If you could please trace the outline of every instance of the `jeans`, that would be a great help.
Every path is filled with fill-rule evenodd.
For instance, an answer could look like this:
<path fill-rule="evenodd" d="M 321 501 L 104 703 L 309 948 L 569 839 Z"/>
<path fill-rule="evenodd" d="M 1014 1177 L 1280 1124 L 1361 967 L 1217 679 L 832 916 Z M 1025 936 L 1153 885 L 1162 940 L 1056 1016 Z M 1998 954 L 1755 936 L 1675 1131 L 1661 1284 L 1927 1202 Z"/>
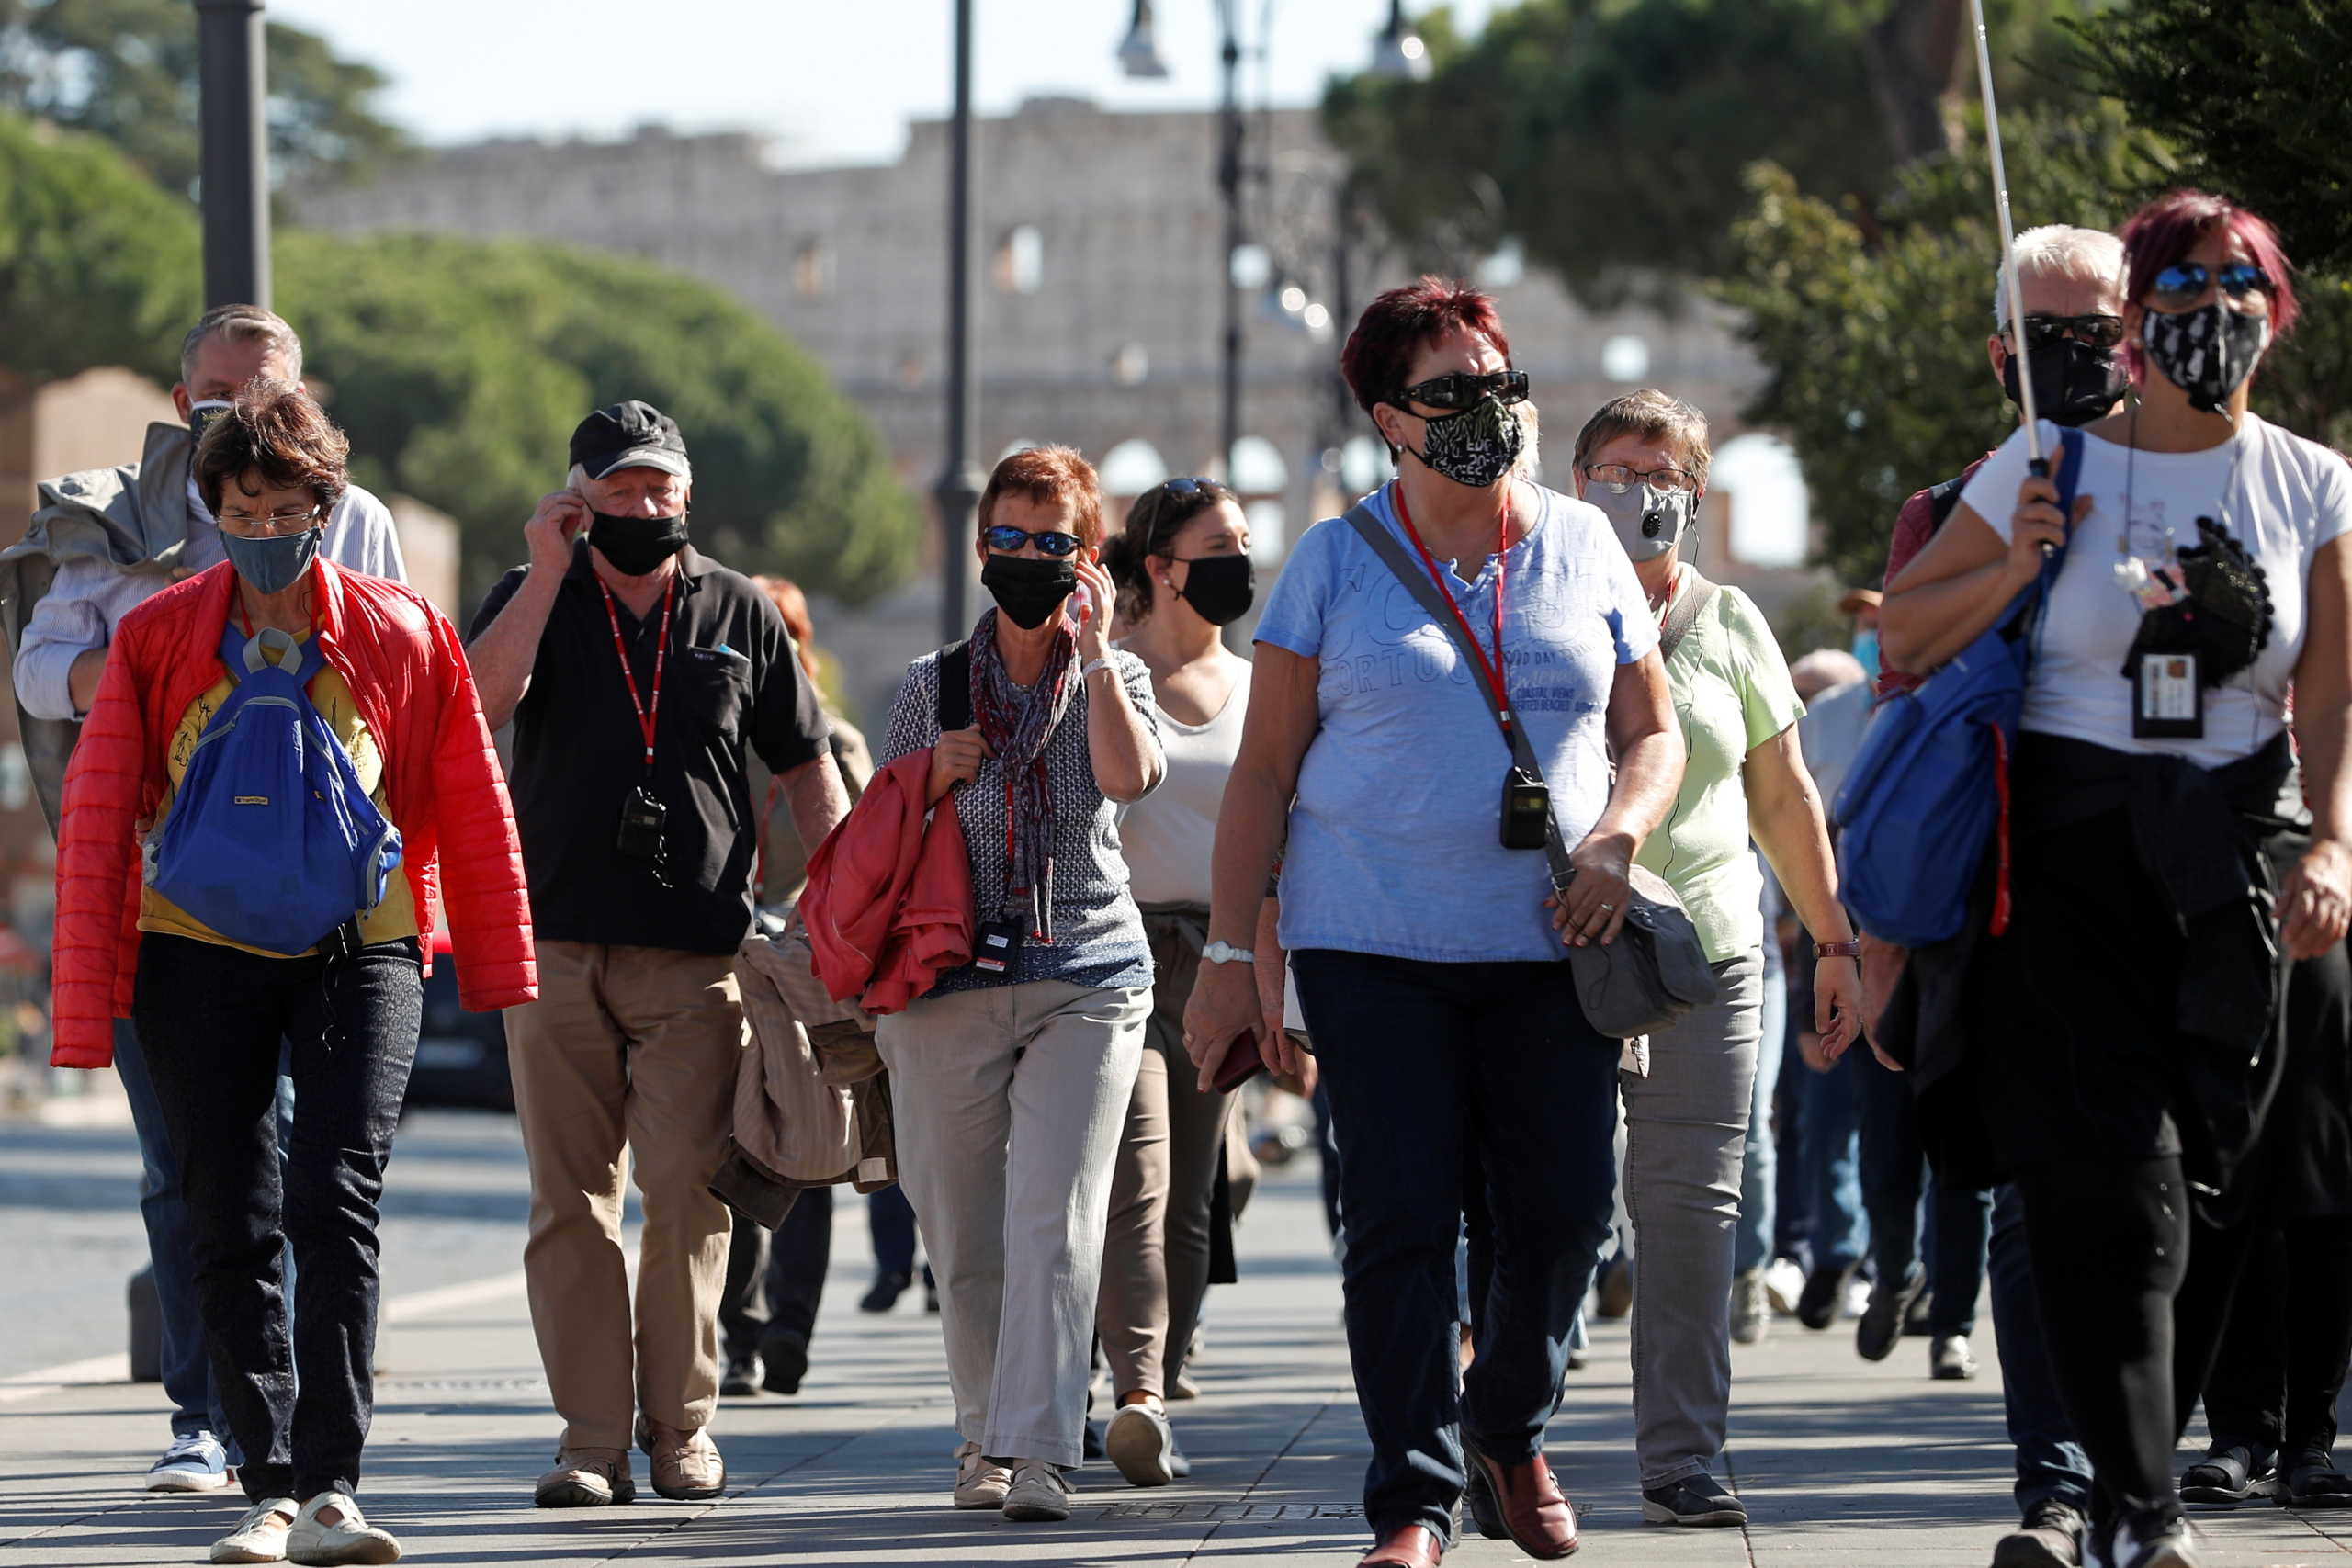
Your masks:
<path fill-rule="evenodd" d="M 2092 1480 L 2090 1462 L 2076 1440 L 2048 1352 L 2026 1235 L 2023 1200 L 2015 1185 L 1999 1188 L 1992 1216 L 1988 1262 L 1992 1311 L 2002 1377 L 2007 1433 L 2016 1451 L 2016 1501 L 2022 1515 L 2043 1502 L 2056 1502 L 2086 1514 Z"/>
<path fill-rule="evenodd" d="M 1868 1235 L 1857 1152 L 1857 1103 L 1853 1089 L 1855 1052 L 1849 1051 L 1826 1074 L 1801 1066 L 1797 1073 L 1801 1109 L 1803 1172 L 1813 1216 L 1813 1228 L 1807 1239 L 1809 1270 L 1850 1266 L 1864 1255 Z"/>
<path fill-rule="evenodd" d="M 1775 1253 L 1777 1161 L 1771 1112 L 1781 1071 L 1789 1004 L 1784 973 L 1779 965 L 1768 963 L 1763 979 L 1753 1089 L 1743 1150 L 1738 1218 L 1735 1228 L 1734 1273 L 1760 1269 L 1771 1262 Z M 1768 959 L 1773 937 L 1767 931 Z"/>
<path fill-rule="evenodd" d="M 1708 1472 L 1720 1453 L 1726 1435 L 1730 1390 L 1729 1298 L 1760 1006 L 1761 955 L 1754 953 L 1713 965 L 1721 996 L 1651 1036 L 1648 1075 L 1620 1074 L 1627 1133 L 1623 1190 L 1640 1258 L 1633 1314 L 1633 1392 L 1640 1478 L 1644 1489 L 1665 1487 Z"/>
<path fill-rule="evenodd" d="M 866 1200 L 869 1234 L 877 1272 L 896 1274 L 912 1280 L 916 1253 L 916 1221 L 912 1207 L 900 1187 L 894 1185 L 872 1192 Z"/>
<path fill-rule="evenodd" d="M 796 1338 L 804 1348 L 811 1337 L 829 1264 L 834 1209 L 834 1190 L 830 1186 L 803 1189 L 774 1233 L 739 1213 L 734 1218 L 724 1289 L 718 1314 L 724 1354 L 731 1360 L 746 1359 L 772 1337 Z"/>
<path fill-rule="evenodd" d="M 141 940 L 133 1016 L 179 1166 L 211 1375 L 231 1430 L 246 1458 L 239 1478 L 251 1499 L 356 1492 L 372 1406 L 372 1360 L 379 1293 L 377 1203 L 422 1023 L 422 976 L 415 939 L 377 943 L 337 957 L 267 958 L 191 940 L 151 932 Z M 286 1042 L 302 1114 L 280 1145 L 277 1068 Z M 290 1327 L 283 1254 L 289 1244 L 299 1265 Z"/>
<path fill-rule="evenodd" d="M 141 1213 L 148 1238 L 161 1323 L 161 1370 L 164 1388 L 174 1407 L 170 1427 L 175 1438 L 209 1431 L 224 1442 L 232 1467 L 243 1462 L 211 1382 L 196 1287 L 186 1201 L 165 1121 L 135 1028 L 129 1020 L 117 1020 L 114 1028 L 115 1064 L 130 1106 L 142 1163 Z M 280 1148 L 289 1144 L 294 1089 L 289 1072 L 290 1046 L 282 1043 L 277 1093 Z M 289 1248 L 284 1260 L 290 1292 L 294 1263 Z"/>
<path fill-rule="evenodd" d="M 1611 1151 L 1617 1046 L 1586 1024 L 1566 963 L 1428 963 L 1321 949 L 1292 953 L 1301 1001 L 1330 1099 L 1346 1235 L 1342 1263 L 1346 1328 L 1361 1409 L 1374 1450 L 1363 1493 L 1367 1517 L 1375 1534 L 1417 1525 L 1450 1540 L 1453 1510 L 1465 1481 L 1464 1444 L 1505 1465 L 1533 1458 L 1559 1398 L 1571 1323 L 1607 1233 L 1615 1173 Z M 1473 1174 L 1483 1171 L 1487 1242 L 1475 1247 L 1472 1306 L 1476 1358 L 1466 1374 L 1459 1372 L 1456 1256 Z"/>
<path fill-rule="evenodd" d="M 1930 1329 L 1938 1337 L 1972 1334 L 1985 1273 L 1985 1254 L 1993 1200 L 1992 1191 L 1959 1188 L 1929 1177 L 1918 1127 L 1915 1097 L 1906 1076 L 1888 1069 L 1863 1045 L 1849 1055 L 1859 1116 L 1862 1192 L 1880 1284 L 1890 1288 L 1903 1280 L 1925 1256 L 1927 1280 L 1931 1292 Z M 1923 1212 L 1928 1217 L 1924 1249 L 1921 1235 Z"/>

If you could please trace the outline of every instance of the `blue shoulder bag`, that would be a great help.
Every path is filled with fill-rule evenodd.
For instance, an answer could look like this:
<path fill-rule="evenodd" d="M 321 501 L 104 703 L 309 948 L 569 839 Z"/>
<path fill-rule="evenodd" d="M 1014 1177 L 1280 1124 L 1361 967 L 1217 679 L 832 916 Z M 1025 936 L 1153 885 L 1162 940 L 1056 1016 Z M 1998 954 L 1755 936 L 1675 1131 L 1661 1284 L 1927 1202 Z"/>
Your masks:
<path fill-rule="evenodd" d="M 390 875 L 401 861 L 401 836 L 368 796 L 350 757 L 309 698 L 307 684 L 324 664 L 317 637 L 299 645 L 286 632 L 267 627 L 249 638 L 232 626 L 225 630 L 220 656 L 235 687 L 206 726 L 193 749 L 165 824 L 145 847 L 147 884 L 183 911 L 225 939 L 271 953 L 295 956 L 318 946 L 381 902 Z"/>
<path fill-rule="evenodd" d="M 2040 573 L 1986 631 L 1914 691 L 1895 694 L 1879 706 L 1833 807 L 1840 830 L 1841 895 L 1865 931 L 1907 948 L 1957 937 L 1966 923 L 1969 900 L 1988 848 L 1999 840 L 2006 888 L 2007 764 L 2019 725 L 2027 677 L 2049 595 L 2066 556 L 2064 543 L 2044 560 Z M 2060 436 L 2059 511 L 2070 516 L 2080 472 L 2083 437 L 2068 429 Z M 1994 931 L 2006 923 L 1996 906 Z"/>

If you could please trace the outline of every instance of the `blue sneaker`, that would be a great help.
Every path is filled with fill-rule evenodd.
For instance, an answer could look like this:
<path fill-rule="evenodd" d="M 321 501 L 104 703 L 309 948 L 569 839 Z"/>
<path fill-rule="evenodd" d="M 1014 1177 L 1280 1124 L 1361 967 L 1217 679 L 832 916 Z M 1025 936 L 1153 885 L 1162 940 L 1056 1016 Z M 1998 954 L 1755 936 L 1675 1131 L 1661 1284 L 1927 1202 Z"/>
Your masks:
<path fill-rule="evenodd" d="M 230 1483 L 231 1476 L 225 1449 L 210 1432 L 200 1431 L 178 1437 L 148 1471 L 145 1484 L 148 1491 L 161 1493 L 199 1493 L 222 1489 Z"/>

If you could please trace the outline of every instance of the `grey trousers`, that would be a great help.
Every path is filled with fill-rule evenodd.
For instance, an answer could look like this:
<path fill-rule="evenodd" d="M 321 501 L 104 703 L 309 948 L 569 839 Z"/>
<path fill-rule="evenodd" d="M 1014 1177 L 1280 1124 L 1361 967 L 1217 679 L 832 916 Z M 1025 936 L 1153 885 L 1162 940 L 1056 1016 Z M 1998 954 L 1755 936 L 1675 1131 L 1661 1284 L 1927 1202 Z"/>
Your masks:
<path fill-rule="evenodd" d="M 1623 1188 L 1638 1252 L 1633 1319 L 1633 1388 L 1641 1484 L 1658 1487 L 1711 1470 L 1725 1441 L 1730 1386 L 1729 1303 L 1744 1154 L 1759 1039 L 1762 965 L 1758 951 L 1713 965 L 1723 988 L 1719 999 L 1651 1038 L 1648 1076 L 1619 1075 L 1627 1128 Z"/>
<path fill-rule="evenodd" d="M 1136 1078 L 1150 992 L 1037 981 L 927 998 L 879 1021 L 876 1043 L 891 1074 L 899 1169 L 941 1291 L 944 1334 L 959 1434 L 990 1457 L 1078 1466 L 1114 1156 Z"/>

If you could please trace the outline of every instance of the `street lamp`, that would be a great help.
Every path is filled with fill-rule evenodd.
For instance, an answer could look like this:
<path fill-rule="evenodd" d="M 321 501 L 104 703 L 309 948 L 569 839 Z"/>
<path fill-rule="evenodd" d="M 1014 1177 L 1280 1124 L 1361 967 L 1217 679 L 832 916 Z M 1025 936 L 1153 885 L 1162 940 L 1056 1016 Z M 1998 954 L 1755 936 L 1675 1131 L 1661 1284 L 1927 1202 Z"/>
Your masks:
<path fill-rule="evenodd" d="M 271 294 L 266 96 L 264 0 L 195 0 L 198 23 L 204 288 L 207 306 L 244 302 L 267 308 Z"/>
<path fill-rule="evenodd" d="M 1151 0 L 1136 0 L 1130 29 L 1119 46 L 1116 57 L 1125 74 L 1131 78 L 1163 79 L 1170 75 L 1169 68 L 1159 54 L 1156 46 Z"/>
<path fill-rule="evenodd" d="M 1403 0 L 1391 0 L 1389 18 L 1376 40 L 1371 70 L 1374 74 L 1387 78 L 1418 81 L 1428 80 L 1432 69 L 1426 44 L 1404 16 Z"/>
<path fill-rule="evenodd" d="M 968 577 L 975 512 L 983 479 L 971 457 L 971 444 L 978 401 L 974 336 L 978 295 L 974 263 L 978 219 L 972 199 L 972 0 L 955 0 L 954 110 L 950 127 L 949 192 L 948 372 L 945 380 L 945 449 L 943 468 L 934 488 L 942 535 L 942 644 L 956 642 L 969 630 Z"/>

